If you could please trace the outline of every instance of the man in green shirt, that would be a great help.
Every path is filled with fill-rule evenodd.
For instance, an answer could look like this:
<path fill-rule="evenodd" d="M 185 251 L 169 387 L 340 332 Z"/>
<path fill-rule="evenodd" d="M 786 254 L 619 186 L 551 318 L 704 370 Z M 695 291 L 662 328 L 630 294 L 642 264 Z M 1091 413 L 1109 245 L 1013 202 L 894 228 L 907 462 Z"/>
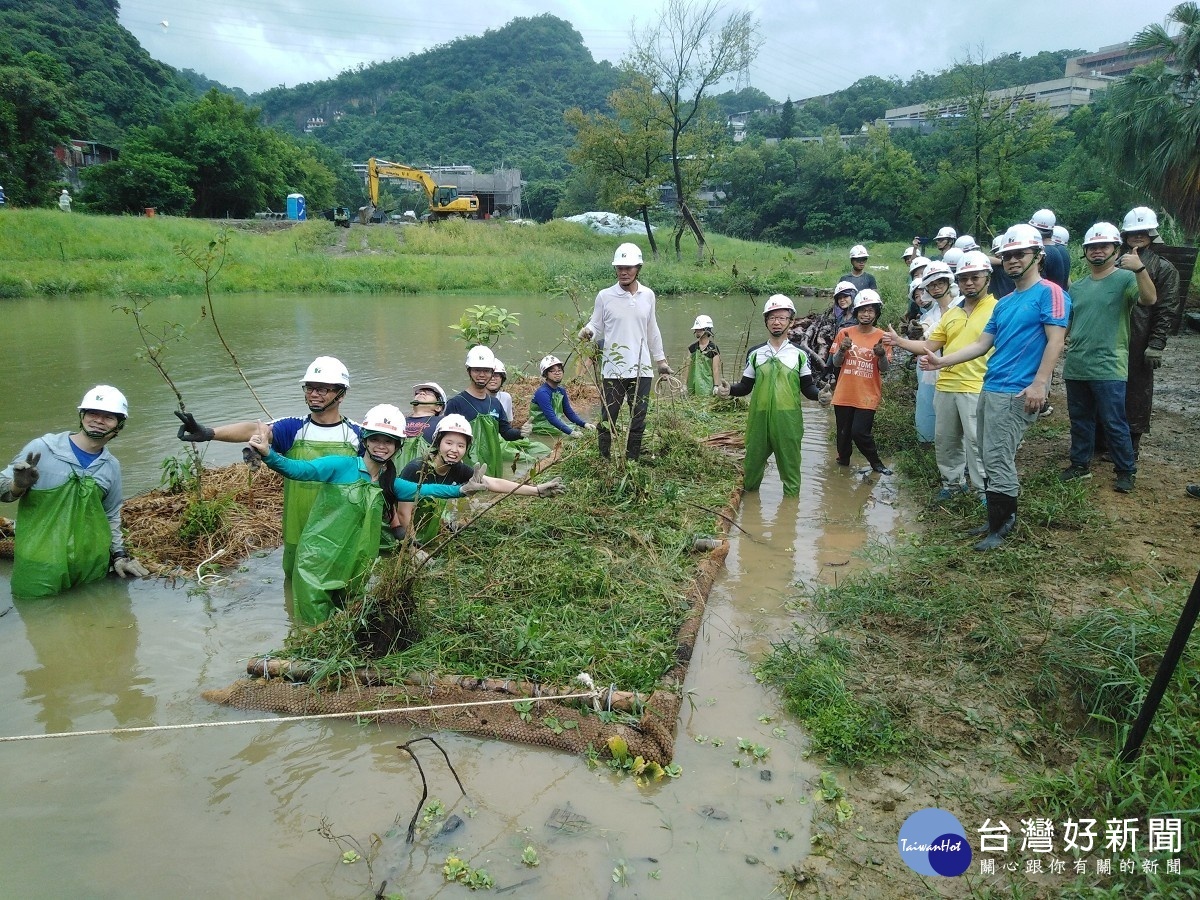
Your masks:
<path fill-rule="evenodd" d="M 1136 467 L 1125 407 L 1131 309 L 1136 305 L 1153 305 L 1158 297 L 1153 282 L 1136 253 L 1119 254 L 1121 234 L 1111 223 L 1101 222 L 1092 226 L 1083 238 L 1084 255 L 1092 271 L 1069 286 L 1073 303 L 1063 371 L 1071 426 L 1070 466 L 1060 474 L 1063 481 L 1089 477 L 1097 424 L 1104 430 L 1116 475 L 1115 490 L 1124 493 L 1132 491 Z"/>

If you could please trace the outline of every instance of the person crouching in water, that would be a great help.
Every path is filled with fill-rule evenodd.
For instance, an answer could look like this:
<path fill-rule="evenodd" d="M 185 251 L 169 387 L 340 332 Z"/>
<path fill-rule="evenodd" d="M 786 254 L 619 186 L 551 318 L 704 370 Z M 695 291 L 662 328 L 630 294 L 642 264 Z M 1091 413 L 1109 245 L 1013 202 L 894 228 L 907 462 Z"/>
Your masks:
<path fill-rule="evenodd" d="M 480 477 L 462 485 L 414 484 L 397 477 L 394 459 L 403 441 L 405 421 L 398 408 L 384 403 L 369 410 L 362 424 L 363 451 L 361 457 L 325 456 L 306 461 L 282 456 L 270 446 L 270 426 L 261 423 L 258 432 L 250 438 L 249 445 L 271 469 L 292 480 L 322 483 L 297 544 L 293 584 L 296 619 L 309 626 L 325 621 L 336 608 L 343 608 L 348 597 L 363 588 L 373 562 L 379 553 L 383 523 L 391 520 L 392 508 L 400 501 L 411 501 L 421 494 L 452 499 L 486 487 Z"/>
<path fill-rule="evenodd" d="M 690 367 L 688 375 L 688 390 L 691 395 L 707 397 L 712 396 L 714 387 L 722 382 L 720 350 L 712 339 L 714 324 L 712 318 L 704 314 L 696 316 L 692 328 L 697 341 L 689 347 Z"/>
<path fill-rule="evenodd" d="M 475 471 L 465 462 L 473 437 L 472 425 L 462 415 L 450 414 L 440 420 L 435 429 L 430 453 L 424 458 L 408 463 L 399 475 L 402 480 L 421 485 L 423 494 L 426 486 L 466 485 L 475 475 Z M 410 499 L 397 503 L 397 513 L 404 528 L 411 530 L 417 543 L 427 543 L 437 537 L 445 505 L 445 499 L 438 499 L 422 498 L 415 503 Z M 564 490 L 561 480 L 556 478 L 540 484 L 525 484 L 484 475 L 480 472 L 478 476 L 483 489 L 500 493 L 513 493 L 520 496 L 553 497 Z"/>
<path fill-rule="evenodd" d="M 858 323 L 839 331 L 832 363 L 840 370 L 832 399 L 836 423 L 836 442 L 839 465 L 849 466 L 853 446 L 865 456 L 873 471 L 887 475 L 893 474 L 882 462 L 873 437 L 873 420 L 882 396 L 882 373 L 886 372 L 890 363 L 891 350 L 883 344 L 884 331 L 874 326 L 882 311 L 882 300 L 877 292 L 866 288 L 856 296 L 853 309 Z"/>
<path fill-rule="evenodd" d="M 785 496 L 798 496 L 801 479 L 801 454 L 803 427 L 801 396 L 828 404 L 831 395 L 827 392 L 820 394 L 816 388 L 806 354 L 788 340 L 788 331 L 795 314 L 794 304 L 787 296 L 777 294 L 770 297 L 764 307 L 764 323 L 769 335 L 768 341 L 751 349 L 740 381 L 733 385 L 723 380 L 713 391 L 714 395 L 724 397 L 750 395 L 745 441 L 744 488 L 749 491 L 757 490 L 762 482 L 768 458 L 774 454 Z"/>

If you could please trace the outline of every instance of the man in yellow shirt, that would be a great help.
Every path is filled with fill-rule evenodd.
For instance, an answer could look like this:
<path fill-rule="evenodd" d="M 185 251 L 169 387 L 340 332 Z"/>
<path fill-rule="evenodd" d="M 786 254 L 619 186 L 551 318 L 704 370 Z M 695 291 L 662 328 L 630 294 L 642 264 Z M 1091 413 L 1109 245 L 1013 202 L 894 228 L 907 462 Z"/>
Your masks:
<path fill-rule="evenodd" d="M 985 474 L 977 443 L 976 411 L 990 352 L 984 355 L 938 372 L 934 397 L 935 425 L 934 449 L 942 485 L 936 499 L 945 500 L 968 488 L 963 476 L 969 474 L 970 488 L 983 497 Z M 986 253 L 971 251 L 964 255 L 955 275 L 962 299 L 961 305 L 950 306 L 925 340 L 908 340 L 889 329 L 885 341 L 919 355 L 943 351 L 951 353 L 978 340 L 991 316 L 997 300 L 988 293 L 992 268 Z"/>

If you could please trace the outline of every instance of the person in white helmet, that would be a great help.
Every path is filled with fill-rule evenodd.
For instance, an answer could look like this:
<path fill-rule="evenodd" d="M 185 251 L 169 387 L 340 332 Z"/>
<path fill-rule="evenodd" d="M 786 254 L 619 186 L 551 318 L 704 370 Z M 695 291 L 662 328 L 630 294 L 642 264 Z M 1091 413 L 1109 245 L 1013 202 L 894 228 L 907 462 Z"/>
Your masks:
<path fill-rule="evenodd" d="M 576 413 L 571 405 L 566 390 L 562 385 L 565 370 L 563 361 L 552 355 L 548 355 L 541 359 L 539 366 L 543 382 L 535 391 L 531 399 L 530 410 L 531 430 L 533 434 L 556 436 L 566 435 L 573 438 L 582 437 L 586 430 L 595 428 Z"/>
<path fill-rule="evenodd" d="M 945 253 L 954 243 L 958 236 L 956 229 L 951 226 L 943 226 L 937 233 L 933 242 L 937 250 L 937 254 L 928 254 L 929 261 L 937 261 L 942 259 Z"/>
<path fill-rule="evenodd" d="M 785 496 L 798 496 L 801 480 L 801 454 L 804 426 L 800 399 L 804 397 L 828 405 L 831 395 L 828 389 L 822 394 L 815 385 L 806 354 L 788 340 L 788 330 L 796 312 L 790 297 L 776 293 L 766 301 L 763 314 L 768 340 L 748 351 L 746 369 L 737 385 L 722 381 L 714 390 L 715 396 L 726 397 L 751 395 L 745 437 L 744 488 L 749 491 L 758 490 L 763 479 L 768 459 L 774 455 Z"/>
<path fill-rule="evenodd" d="M 148 570 L 126 552 L 121 527 L 122 485 L 120 464 L 106 446 L 125 426 L 129 408 L 125 395 L 110 385 L 99 385 L 87 391 L 78 407 L 79 431 L 47 434 L 28 443 L 0 474 L 0 501 L 19 503 L 11 583 L 13 597 L 47 597 L 106 576 L 111 568 L 121 578 L 146 576 Z"/>
<path fill-rule="evenodd" d="M 271 449 L 290 459 L 309 460 L 328 455 L 357 456 L 360 449 L 359 427 L 341 414 L 341 405 L 350 387 L 350 376 L 344 364 L 335 357 L 319 356 L 311 362 L 299 383 L 309 413 L 303 417 L 293 416 L 276 419 L 269 423 Z M 297 544 L 319 490 L 317 485 L 285 480 L 283 510 L 283 568 L 286 578 L 292 575 Z M 175 411 L 181 423 L 177 433 L 178 440 L 195 443 L 215 440 L 230 443 L 245 443 L 259 431 L 260 422 L 246 421 L 211 427 L 200 424 L 190 412 Z"/>
<path fill-rule="evenodd" d="M 322 622 L 364 586 L 365 577 L 380 549 L 383 529 L 399 503 L 423 496 L 455 498 L 483 488 L 482 474 L 464 486 L 418 485 L 398 477 L 394 459 L 404 440 L 404 416 L 397 407 L 383 403 L 369 409 L 362 424 L 363 450 L 361 457 L 334 455 L 308 459 L 292 459 L 278 453 L 272 446 L 272 428 L 260 422 L 247 444 L 269 467 L 289 480 L 316 484 L 319 493 L 299 538 L 292 582 L 295 616 L 302 624 L 311 625 Z"/>
<path fill-rule="evenodd" d="M 545 443 L 529 439 L 526 428 L 517 428 L 522 436 L 520 440 L 514 441 L 505 440 L 501 442 L 502 455 L 505 464 L 515 471 L 518 464 L 533 461 L 549 455 L 552 451 Z M 511 424 L 515 422 L 512 395 L 502 388 L 508 379 L 506 365 L 497 357 L 493 374 L 487 385 L 487 392 L 499 402 Z"/>
<path fill-rule="evenodd" d="M 839 281 L 850 282 L 860 291 L 867 288 L 878 291 L 878 287 L 875 277 L 865 269 L 869 254 L 865 246 L 858 244 L 850 249 L 849 258 L 852 272 L 842 275 Z"/>
<path fill-rule="evenodd" d="M 1091 273 L 1072 282 L 1070 291 L 1073 303 L 1063 371 L 1071 426 L 1070 466 L 1060 476 L 1066 481 L 1089 477 L 1097 426 L 1103 429 L 1116 476 L 1115 489 L 1125 494 L 1133 490 L 1136 468 L 1135 456 L 1126 415 L 1126 384 L 1128 373 L 1130 314 L 1136 305 L 1153 306 L 1158 297 L 1148 269 L 1135 252 L 1121 253 L 1121 235 L 1115 225 L 1100 221 L 1087 230 L 1082 242 Z"/>
<path fill-rule="evenodd" d="M 1068 250 L 1064 245 L 1055 243 L 1053 239 L 1053 229 L 1057 223 L 1055 214 L 1050 209 L 1039 209 L 1030 219 L 1029 224 L 1037 229 L 1043 242 L 1043 276 L 1066 291 L 1070 285 L 1071 263 Z"/>
<path fill-rule="evenodd" d="M 643 258 L 641 249 L 634 243 L 623 243 L 617 248 L 612 261 L 617 277 L 617 283 L 597 293 L 591 318 L 579 333 L 580 340 L 595 341 L 600 350 L 603 391 L 601 421 L 598 427 L 599 454 L 605 459 L 611 455 L 611 424 L 617 422 L 622 406 L 628 404 L 631 409 L 630 425 L 626 438 L 625 455 L 630 461 L 640 458 L 653 375 L 656 369 L 661 374 L 671 374 L 656 316 L 656 297 L 654 291 L 640 282 Z"/>
<path fill-rule="evenodd" d="M 472 425 L 459 414 L 448 414 L 439 421 L 434 431 L 431 450 L 423 457 L 407 464 L 400 474 L 401 479 L 421 486 L 422 494 L 431 486 L 466 485 L 474 479 L 486 490 L 499 493 L 548 498 L 563 493 L 565 489 L 561 479 L 556 478 L 537 484 L 523 484 L 513 481 L 484 475 L 481 468 L 474 469 L 465 462 L 474 436 Z M 422 497 L 415 501 L 401 501 L 397 507 L 400 521 L 419 543 L 426 544 L 438 536 L 445 500 Z"/>
<path fill-rule="evenodd" d="M 405 418 L 404 444 L 396 458 L 396 465 L 400 470 L 410 461 L 423 455 L 429 448 L 429 443 L 424 437 L 424 433 L 427 429 L 431 431 L 444 411 L 447 399 L 445 390 L 436 382 L 427 381 L 413 385 L 413 398 L 410 402 L 411 411 Z"/>
<path fill-rule="evenodd" d="M 999 255 L 1005 236 L 1005 231 L 994 236 L 988 258 L 992 266 L 992 272 L 990 282 L 990 292 L 993 297 L 1000 300 L 1012 293 L 1015 289 L 1015 283 L 1005 271 Z"/>
<path fill-rule="evenodd" d="M 696 341 L 689 346 L 689 368 L 687 381 L 689 393 L 695 396 L 712 397 L 713 386 L 719 385 L 722 379 L 720 350 L 713 338 L 714 322 L 708 315 L 701 314 L 695 318 L 692 328 Z"/>
<path fill-rule="evenodd" d="M 488 392 L 487 387 L 494 374 L 496 361 L 493 351 L 486 346 L 480 345 L 469 349 L 465 363 L 468 376 L 467 388 L 447 401 L 444 415 L 459 414 L 472 424 L 475 435 L 471 450 L 471 462 L 485 464 L 489 475 L 499 477 L 503 470 L 504 442 L 519 442 L 523 438 L 520 429 L 514 427 L 499 400 Z M 426 428 L 425 436 L 432 444 L 432 429 Z"/>
<path fill-rule="evenodd" d="M 1052 230 L 1052 241 L 1056 244 L 1065 246 L 1069 244 L 1069 231 L 1062 225 L 1056 224 Z"/>
<path fill-rule="evenodd" d="M 984 536 L 974 549 L 986 552 L 1000 547 L 1016 523 L 1019 483 L 1016 467 L 1016 454 L 1027 427 L 1036 420 L 1048 394 L 1053 369 L 1062 351 L 1070 315 L 1071 297 L 1057 285 L 1042 278 L 1038 265 L 1044 247 L 1038 230 L 1023 222 L 1009 228 L 999 249 L 1004 267 L 1017 286 L 1015 292 L 997 305 L 979 338 L 967 346 L 939 357 L 928 353 L 920 358 L 920 367 L 943 369 L 981 357 L 991 349 L 977 412 L 980 452 L 986 475 L 987 524 L 971 533 Z"/>
<path fill-rule="evenodd" d="M 927 301 L 914 323 L 919 331 L 919 342 L 927 341 L 945 313 L 957 298 L 951 288 L 954 277 L 950 264 L 945 261 L 934 261 L 926 269 L 921 282 L 923 294 Z M 938 373 L 934 371 L 918 370 L 917 375 L 917 387 L 914 419 L 919 441 L 927 447 L 934 445 L 936 435 L 936 421 L 935 398 Z M 916 329 L 909 329 L 910 336 L 916 336 Z"/>
<path fill-rule="evenodd" d="M 1136 460 L 1143 434 L 1149 433 L 1153 406 L 1154 371 L 1161 366 L 1167 340 L 1181 301 L 1180 275 L 1175 266 L 1155 251 L 1163 243 L 1158 231 L 1157 213 L 1147 207 L 1136 207 L 1128 212 L 1121 223 L 1122 253 L 1136 253 L 1147 271 L 1155 287 L 1157 302 L 1150 306 L 1136 305 L 1131 313 L 1130 324 L 1126 413 Z"/>
<path fill-rule="evenodd" d="M 842 329 L 836 340 L 836 351 L 831 361 L 840 371 L 832 397 L 836 426 L 837 463 L 849 467 L 852 452 L 855 447 L 865 456 L 873 471 L 890 476 L 893 471 L 883 463 L 873 437 L 873 421 L 882 396 L 882 376 L 890 366 L 891 350 L 883 341 L 884 332 L 875 325 L 882 313 L 882 299 L 876 291 L 868 289 L 858 293 L 853 304 L 857 324 Z"/>
<path fill-rule="evenodd" d="M 67 213 L 71 212 L 72 203 L 72 199 L 69 194 L 68 190 L 64 188 L 61 193 L 58 199 L 58 205 L 60 210 Z"/>

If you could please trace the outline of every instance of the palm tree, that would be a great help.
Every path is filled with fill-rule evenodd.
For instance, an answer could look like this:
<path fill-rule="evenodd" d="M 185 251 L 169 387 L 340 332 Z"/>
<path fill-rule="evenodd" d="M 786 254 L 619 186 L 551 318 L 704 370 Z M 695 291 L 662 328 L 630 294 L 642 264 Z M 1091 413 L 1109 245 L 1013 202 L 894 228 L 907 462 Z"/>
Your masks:
<path fill-rule="evenodd" d="M 1137 69 L 1109 91 L 1109 109 L 1101 132 L 1105 137 L 1107 154 L 1119 174 L 1154 198 L 1161 207 L 1176 219 L 1190 242 L 1200 233 L 1200 7 L 1193 1 L 1177 4 L 1167 16 L 1166 25 L 1152 25 L 1141 30 L 1130 43 L 1131 50 L 1157 51 L 1162 58 Z M 1180 33 L 1172 37 L 1167 26 L 1180 25 Z"/>

